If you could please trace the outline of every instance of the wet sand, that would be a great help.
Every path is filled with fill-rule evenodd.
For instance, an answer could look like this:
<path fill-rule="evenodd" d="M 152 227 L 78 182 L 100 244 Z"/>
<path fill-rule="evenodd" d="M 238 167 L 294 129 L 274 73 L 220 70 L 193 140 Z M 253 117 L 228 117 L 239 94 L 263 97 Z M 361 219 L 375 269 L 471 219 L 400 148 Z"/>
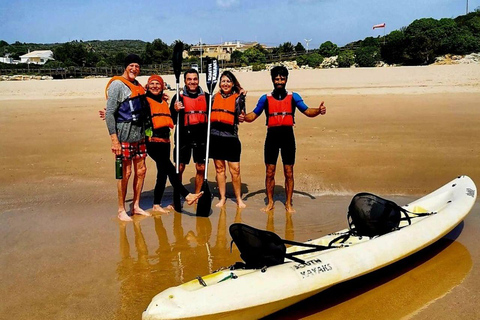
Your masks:
<path fill-rule="evenodd" d="M 299 92 L 312 108 L 324 99 L 328 115 L 311 119 L 298 114 L 296 118 L 297 155 L 294 205 L 298 212 L 290 215 L 283 210 L 283 179 L 281 167 L 276 177 L 276 210 L 270 214 L 259 212 L 264 203 L 263 143 L 265 135 L 264 116 L 251 124 L 241 124 L 240 131 L 242 146 L 242 187 L 248 208 L 238 212 L 230 199 L 224 211 L 214 208 L 210 218 L 195 218 L 193 207 L 186 207 L 186 213 L 151 217 L 124 224 L 117 221 L 113 155 L 109 151 L 109 140 L 104 123 L 95 114 L 105 103 L 102 95 L 106 79 L 48 81 L 0 82 L 0 167 L 0 234 L 1 292 L 0 319 L 139 319 L 152 297 L 160 291 L 239 260 L 238 251 L 230 252 L 229 224 L 239 221 L 276 232 L 282 237 L 299 241 L 319 236 L 346 227 L 346 209 L 353 194 L 362 191 L 374 192 L 404 204 L 439 187 L 460 174 L 466 174 L 480 184 L 480 107 L 480 65 L 397 68 L 297 71 L 291 73 L 288 88 Z M 373 274 L 335 287 L 308 300 L 274 315 L 268 319 L 334 319 L 347 318 L 372 319 L 476 319 L 480 317 L 478 303 L 479 271 L 474 266 L 480 262 L 478 243 L 480 206 L 478 202 L 463 224 L 447 237 L 410 258 Z M 268 73 L 239 73 L 240 82 L 248 89 L 247 108 L 252 110 L 260 94 L 270 89 Z M 142 196 L 142 207 L 148 209 L 152 206 L 155 167 L 149 158 L 147 178 Z M 215 187 L 214 169 L 210 166 L 209 185 Z M 164 204 L 170 202 L 171 188 L 168 184 Z M 184 177 L 193 177 L 193 167 L 189 166 Z M 191 180 L 185 181 L 190 191 L 193 187 Z M 173 84 L 173 78 L 167 75 L 166 81 Z M 229 182 L 228 193 L 233 193 Z"/>

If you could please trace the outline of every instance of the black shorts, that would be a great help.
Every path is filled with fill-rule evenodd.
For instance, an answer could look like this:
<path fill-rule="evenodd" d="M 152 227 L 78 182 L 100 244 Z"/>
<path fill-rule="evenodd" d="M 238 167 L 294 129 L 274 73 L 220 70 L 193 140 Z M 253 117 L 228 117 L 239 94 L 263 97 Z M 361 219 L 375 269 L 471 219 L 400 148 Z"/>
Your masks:
<path fill-rule="evenodd" d="M 227 137 L 214 135 L 210 135 L 210 145 L 209 158 L 217 160 L 225 160 L 231 162 L 240 162 L 241 146 L 240 140 L 236 137 Z"/>
<path fill-rule="evenodd" d="M 287 126 L 281 126 L 279 127 L 274 127 L 268 128 L 265 142 L 264 153 L 265 164 L 271 164 L 276 165 L 279 153 L 281 151 L 282 161 L 284 165 L 294 165 L 295 161 L 296 146 L 294 134 L 293 127 Z"/>
<path fill-rule="evenodd" d="M 189 164 L 193 153 L 193 159 L 194 163 L 201 164 L 205 164 L 206 148 L 206 144 L 202 143 L 198 144 L 192 143 L 185 143 L 181 142 L 181 146 L 179 152 L 180 164 Z M 175 147 L 173 156 L 175 162 L 176 160 L 176 146 Z"/>
<path fill-rule="evenodd" d="M 185 164 L 189 164 L 193 152 L 193 157 L 194 163 L 201 164 L 205 164 L 206 148 L 207 124 L 200 124 L 196 125 L 187 127 L 183 127 L 180 132 L 180 163 Z M 173 156 L 176 162 L 176 144 L 175 146 Z"/>

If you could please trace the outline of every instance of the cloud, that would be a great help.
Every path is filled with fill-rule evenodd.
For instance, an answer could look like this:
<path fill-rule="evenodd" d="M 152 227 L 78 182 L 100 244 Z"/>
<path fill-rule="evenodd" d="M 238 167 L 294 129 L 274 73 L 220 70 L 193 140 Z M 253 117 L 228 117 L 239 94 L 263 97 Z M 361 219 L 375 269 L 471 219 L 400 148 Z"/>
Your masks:
<path fill-rule="evenodd" d="M 239 0 L 217 0 L 216 2 L 218 6 L 222 7 L 223 8 L 230 8 L 235 6 L 239 4 Z"/>

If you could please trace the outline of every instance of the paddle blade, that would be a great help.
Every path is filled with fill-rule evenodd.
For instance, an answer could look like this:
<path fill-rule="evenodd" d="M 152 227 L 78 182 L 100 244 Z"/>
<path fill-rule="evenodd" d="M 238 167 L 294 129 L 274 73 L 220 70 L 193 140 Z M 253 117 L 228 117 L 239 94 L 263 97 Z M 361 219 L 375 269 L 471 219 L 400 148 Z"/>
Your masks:
<path fill-rule="evenodd" d="M 219 75 L 218 60 L 214 58 L 212 59 L 208 59 L 207 62 L 207 69 L 206 80 L 207 86 L 209 90 L 209 93 L 212 94 L 218 80 Z"/>
<path fill-rule="evenodd" d="M 181 71 L 183 56 L 183 42 L 179 41 L 177 41 L 174 47 L 172 60 L 174 72 L 176 78 L 176 82 L 179 83 L 179 79 Z"/>
<path fill-rule="evenodd" d="M 201 191 L 203 191 L 203 195 L 198 199 L 196 215 L 199 216 L 203 217 L 207 217 L 210 215 L 211 209 L 212 196 L 209 187 L 208 183 L 205 179 L 202 185 Z"/>

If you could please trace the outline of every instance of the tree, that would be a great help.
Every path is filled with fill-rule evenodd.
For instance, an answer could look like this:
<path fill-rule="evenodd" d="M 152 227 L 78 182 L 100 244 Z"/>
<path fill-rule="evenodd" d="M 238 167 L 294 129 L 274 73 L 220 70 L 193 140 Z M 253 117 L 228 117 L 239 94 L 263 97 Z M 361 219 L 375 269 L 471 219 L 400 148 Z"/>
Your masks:
<path fill-rule="evenodd" d="M 296 59 L 298 65 L 302 66 L 307 65 L 310 67 L 315 68 L 319 66 L 320 66 L 324 59 L 325 58 L 321 55 L 317 53 L 310 53 L 312 54 L 298 56 Z"/>
<path fill-rule="evenodd" d="M 284 42 L 283 44 L 279 45 L 278 50 L 281 53 L 290 53 L 295 51 L 295 48 L 291 42 Z"/>
<path fill-rule="evenodd" d="M 341 68 L 346 68 L 351 66 L 354 65 L 355 61 L 355 54 L 353 50 L 345 50 L 339 52 L 337 59 L 338 66 Z"/>
<path fill-rule="evenodd" d="M 330 41 L 325 41 L 327 42 L 322 43 L 319 48 L 319 53 L 324 56 L 327 57 L 335 56 L 338 55 L 339 51 L 339 50 L 338 46 Z"/>
<path fill-rule="evenodd" d="M 249 65 L 257 63 L 265 63 L 266 59 L 265 54 L 255 47 L 252 47 L 244 51 L 242 58 L 241 56 L 241 61 L 246 64 Z"/>
<path fill-rule="evenodd" d="M 301 42 L 298 42 L 295 47 L 294 49 L 297 53 L 306 51 L 305 47 L 303 46 Z"/>
<path fill-rule="evenodd" d="M 59 46 L 54 49 L 54 55 L 55 59 L 61 61 L 67 66 L 87 66 L 87 51 L 82 43 L 80 43 L 77 41 L 71 41 L 73 42 L 68 42 Z"/>
<path fill-rule="evenodd" d="M 428 64 L 433 62 L 435 57 L 434 50 L 434 46 L 431 39 L 425 35 L 418 35 L 408 39 L 408 44 L 406 49 L 407 63 L 415 65 L 419 65 Z"/>
<path fill-rule="evenodd" d="M 145 53 L 142 58 L 144 64 L 157 64 L 161 63 L 170 59 L 173 53 L 173 49 L 171 48 L 164 42 L 160 39 L 156 39 L 151 43 L 147 43 L 145 50 Z"/>
<path fill-rule="evenodd" d="M 231 60 L 236 61 L 240 61 L 243 55 L 243 53 L 242 52 L 238 50 L 234 50 L 231 54 L 230 57 Z"/>
<path fill-rule="evenodd" d="M 377 63 L 380 59 L 380 51 L 378 47 L 372 46 L 364 46 L 366 47 L 361 47 L 356 50 L 355 53 L 355 63 L 359 65 L 361 67 L 375 67 Z"/>
<path fill-rule="evenodd" d="M 381 56 L 383 60 L 389 64 L 402 64 L 405 60 L 405 56 L 406 40 L 404 32 L 396 30 L 390 33 L 386 36 L 385 45 L 381 49 Z"/>

